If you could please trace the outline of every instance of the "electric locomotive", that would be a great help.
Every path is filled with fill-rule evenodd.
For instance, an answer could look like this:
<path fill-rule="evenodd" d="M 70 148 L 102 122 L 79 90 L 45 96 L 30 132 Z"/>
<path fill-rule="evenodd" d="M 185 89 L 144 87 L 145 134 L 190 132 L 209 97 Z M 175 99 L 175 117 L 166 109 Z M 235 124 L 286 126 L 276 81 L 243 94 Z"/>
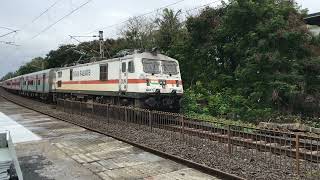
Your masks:
<path fill-rule="evenodd" d="M 178 61 L 162 54 L 153 52 L 142 52 L 132 51 L 132 52 L 115 58 L 71 66 L 46 70 L 25 75 L 10 79 L 3 82 L 3 86 L 7 89 L 14 89 L 15 92 L 26 95 L 40 96 L 55 102 L 58 98 L 109 104 L 132 106 L 142 108 L 170 111 L 179 111 L 180 107 L 180 101 L 183 94 L 183 88 L 179 65 Z"/>

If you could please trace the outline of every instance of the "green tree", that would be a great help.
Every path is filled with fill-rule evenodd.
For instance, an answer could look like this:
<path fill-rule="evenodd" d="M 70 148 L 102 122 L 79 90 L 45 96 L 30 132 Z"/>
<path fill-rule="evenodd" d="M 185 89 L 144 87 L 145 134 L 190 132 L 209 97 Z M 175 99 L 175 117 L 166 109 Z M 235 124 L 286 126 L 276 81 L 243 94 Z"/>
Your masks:
<path fill-rule="evenodd" d="M 216 9 L 206 8 L 200 15 L 188 18 L 186 25 L 190 36 L 188 45 L 189 52 L 183 52 L 181 56 L 190 62 L 184 61 L 188 66 L 181 65 L 188 73 L 182 78 L 189 84 L 193 84 L 194 78 L 204 86 L 207 95 L 202 98 L 208 101 L 209 111 L 214 115 L 226 115 L 231 113 L 233 117 L 248 118 L 254 118 L 259 115 L 269 114 L 272 108 L 283 112 L 295 110 L 298 114 L 301 110 L 293 108 L 297 102 L 296 98 L 307 92 L 313 94 L 317 84 L 317 59 L 311 60 L 313 56 L 317 56 L 315 49 L 319 49 L 319 44 L 307 29 L 303 19 L 304 14 L 293 1 L 263 0 L 259 1 L 247 0 L 231 0 L 228 4 Z"/>
<path fill-rule="evenodd" d="M 77 61 L 78 61 L 81 56 L 82 55 L 77 52 L 73 50 L 77 48 L 76 47 L 75 45 L 62 45 L 56 50 L 52 50 L 48 53 L 46 57 L 46 61 L 48 62 L 48 68 L 63 67 L 64 65 L 71 64 Z"/>
<path fill-rule="evenodd" d="M 2 77 L 0 81 L 3 81 L 14 77 L 17 76 L 16 73 L 17 72 L 8 72 L 7 74 Z"/>
<path fill-rule="evenodd" d="M 139 17 L 134 17 L 129 19 L 122 29 L 120 33 L 124 38 L 130 49 L 148 49 L 153 47 L 155 43 L 154 42 L 154 34 L 156 26 L 153 22 L 153 20 L 142 16 L 137 16 Z"/>
<path fill-rule="evenodd" d="M 169 49 L 174 43 L 176 41 L 179 39 L 179 33 L 181 32 L 183 24 L 180 22 L 179 17 L 181 13 L 181 11 L 177 11 L 176 13 L 172 10 L 166 8 L 166 9 L 163 10 L 163 13 L 161 17 L 156 19 L 156 21 L 155 21 L 158 25 L 159 29 L 155 35 L 156 43 L 159 48 L 165 52 L 167 52 Z"/>
<path fill-rule="evenodd" d="M 43 70 L 47 68 L 47 62 L 44 58 L 40 57 L 37 57 L 33 59 L 29 62 L 19 68 L 16 74 L 17 75 L 22 75 L 35 72 L 38 71 L 39 71 Z"/>

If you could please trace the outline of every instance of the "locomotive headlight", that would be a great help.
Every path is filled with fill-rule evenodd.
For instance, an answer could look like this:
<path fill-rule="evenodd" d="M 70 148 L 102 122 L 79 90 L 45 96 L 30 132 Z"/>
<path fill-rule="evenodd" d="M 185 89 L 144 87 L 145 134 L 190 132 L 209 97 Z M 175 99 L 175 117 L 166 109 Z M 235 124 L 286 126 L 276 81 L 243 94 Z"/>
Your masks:
<path fill-rule="evenodd" d="M 145 79 L 146 78 L 145 74 L 140 74 L 139 79 Z"/>

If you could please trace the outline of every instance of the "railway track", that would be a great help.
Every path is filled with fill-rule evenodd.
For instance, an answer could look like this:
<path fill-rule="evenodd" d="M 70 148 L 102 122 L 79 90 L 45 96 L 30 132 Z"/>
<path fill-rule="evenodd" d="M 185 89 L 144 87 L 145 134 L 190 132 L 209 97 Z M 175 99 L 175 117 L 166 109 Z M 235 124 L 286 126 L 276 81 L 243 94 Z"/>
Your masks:
<path fill-rule="evenodd" d="M 135 123 L 171 131 L 179 132 L 184 134 L 221 142 L 228 144 L 230 155 L 232 152 L 234 147 L 244 147 L 250 149 L 256 149 L 263 152 L 271 152 L 280 155 L 285 155 L 297 159 L 305 160 L 316 163 L 320 163 L 320 138 L 318 137 L 307 136 L 302 134 L 296 134 L 292 133 L 245 127 L 224 124 L 216 122 L 206 122 L 184 117 L 179 114 L 153 111 L 139 112 L 145 117 L 140 117 L 140 120 L 135 119 L 134 115 L 136 110 L 128 108 L 125 108 L 122 113 L 116 112 L 110 112 L 111 116 L 113 115 L 113 118 L 118 118 L 124 121 L 128 121 Z M 119 114 L 121 116 L 114 116 Z"/>
<path fill-rule="evenodd" d="M 285 155 L 299 159 L 311 161 L 316 163 L 320 163 L 320 138 L 299 134 L 261 129 L 223 124 L 216 122 L 206 122 L 184 117 L 178 114 L 161 112 L 153 112 L 151 116 L 153 125 L 158 128 L 184 133 L 190 135 L 226 143 L 230 146 L 230 154 L 232 150 L 232 146 L 239 146 L 251 149 L 255 149 L 266 152 L 270 152 L 278 154 Z M 143 124 L 148 126 L 148 121 Z"/>
<path fill-rule="evenodd" d="M 80 123 L 86 119 L 90 119 L 99 122 L 98 125 L 92 125 L 97 132 L 106 133 L 100 126 L 112 126 L 115 124 L 121 124 L 125 133 L 127 128 L 132 127 L 136 129 L 144 129 L 141 133 L 152 134 L 158 134 L 165 137 L 171 136 L 172 141 L 178 141 L 186 145 L 182 150 L 186 148 L 190 148 L 191 152 L 193 147 L 202 148 L 206 146 L 222 150 L 207 149 L 209 158 L 215 150 L 218 156 L 224 154 L 225 158 L 234 159 L 242 161 L 250 158 L 250 163 L 257 164 L 258 162 L 257 170 L 251 169 L 245 173 L 240 173 L 242 177 L 251 177 L 248 179 L 255 179 L 255 173 L 264 173 L 273 175 L 277 171 L 277 177 L 282 176 L 282 178 L 270 178 L 273 179 L 316 179 L 320 174 L 320 169 L 318 145 L 319 141 L 317 137 L 310 137 L 302 135 L 298 135 L 298 142 L 296 134 L 290 133 L 271 131 L 246 127 L 228 125 L 216 122 L 206 122 L 184 117 L 179 114 L 146 110 L 128 107 L 90 103 L 83 103 L 75 101 L 63 100 L 59 100 L 55 112 L 77 117 L 84 117 L 80 122 L 78 119 L 76 125 L 86 128 L 91 126 L 89 121 L 89 126 Z M 195 158 L 199 152 L 195 151 L 195 156 L 189 157 L 189 153 L 182 155 L 173 153 L 177 157 L 188 161 L 190 159 L 194 162 L 200 162 Z M 111 137 L 131 143 L 136 141 L 129 140 L 120 136 L 111 134 Z M 160 146 L 151 144 L 150 152 L 157 150 Z M 65 116 L 58 118 L 73 123 Z M 241 156 L 247 157 L 244 159 L 239 159 L 239 154 L 244 152 Z M 231 174 L 239 174 L 227 168 Z M 260 171 L 261 166 L 268 169 Z M 221 169 L 232 166 L 232 163 Z M 204 159 L 199 165 L 208 160 Z M 214 147 L 211 143 L 219 145 Z M 240 172 L 244 172 L 240 166 Z M 206 167 L 217 167 L 210 165 Z M 217 164 L 210 160 L 210 163 Z M 272 173 L 267 171 L 272 169 Z M 163 151 L 163 145 L 160 149 Z M 295 150 L 298 146 L 298 151 Z M 27 106 L 34 106 L 29 104 Z M 171 153 L 164 153 L 170 155 Z"/>
<path fill-rule="evenodd" d="M 82 124 L 71 121 L 67 119 L 52 115 L 52 114 L 44 112 L 40 110 L 24 104 L 17 101 L 13 99 L 7 97 L 0 93 L 0 96 L 8 101 L 9 101 L 23 107 L 30 109 L 39 113 L 44 114 L 51 117 L 73 124 L 91 131 L 99 133 L 113 138 L 117 140 L 121 141 L 139 148 L 146 151 L 165 158 L 170 159 L 179 163 L 198 170 L 205 173 L 222 179 L 239 180 L 243 180 L 244 178 L 216 169 L 203 165 L 178 156 L 167 153 L 157 149 L 133 142 L 126 139 L 109 134 L 104 131 L 101 130 L 101 129 L 88 126 L 85 126 Z"/>
<path fill-rule="evenodd" d="M 282 137 L 263 134 L 244 133 L 242 132 L 224 129 L 213 128 L 213 130 L 206 130 L 202 128 L 209 128 L 207 127 L 197 128 L 177 126 L 167 125 L 163 125 L 163 128 L 179 132 L 183 131 L 188 134 L 199 137 L 221 142 L 228 144 L 229 142 L 233 146 L 239 146 L 244 147 L 250 149 L 256 149 L 260 151 L 267 152 L 271 152 L 280 155 L 284 155 L 295 158 L 297 157 L 297 152 L 300 159 L 307 160 L 313 162 L 318 163 L 320 158 L 319 145 L 307 142 L 303 142 L 303 140 L 299 140 L 300 147 L 298 153 L 296 147 L 297 146 L 296 139 L 291 137 L 287 138 Z M 231 154 L 233 147 L 230 148 Z M 230 136 L 227 134 L 230 133 Z"/>
<path fill-rule="evenodd" d="M 320 163 L 320 138 L 318 137 L 307 136 L 300 134 L 253 128 L 249 127 L 237 126 L 225 124 L 218 122 L 208 122 L 185 117 L 180 114 L 140 109 L 127 107 L 121 107 L 112 105 L 92 104 L 64 100 L 60 100 L 60 104 L 58 100 L 58 106 L 62 106 L 64 111 L 71 113 L 79 113 L 83 115 L 88 115 L 93 114 L 97 116 L 101 116 L 107 119 L 118 119 L 125 122 L 137 124 L 170 131 L 179 132 L 184 135 L 196 136 L 197 137 L 221 142 L 227 144 L 229 153 L 232 154 L 234 148 L 241 147 L 258 150 L 264 152 L 270 152 L 279 155 L 283 155 L 294 158 L 297 160 L 306 160 L 315 163 Z"/>

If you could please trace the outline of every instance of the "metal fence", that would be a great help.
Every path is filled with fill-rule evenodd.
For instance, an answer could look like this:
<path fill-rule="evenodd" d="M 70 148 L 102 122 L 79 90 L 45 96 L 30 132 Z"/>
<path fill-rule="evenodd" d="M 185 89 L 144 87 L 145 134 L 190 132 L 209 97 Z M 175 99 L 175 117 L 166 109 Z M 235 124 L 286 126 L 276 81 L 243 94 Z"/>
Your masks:
<path fill-rule="evenodd" d="M 111 105 L 79 102 L 77 101 L 63 100 L 59 99 L 57 108 L 68 113 L 83 115 L 92 117 L 100 120 L 106 123 L 125 123 L 151 132 L 160 134 L 187 144 L 191 146 L 199 146 L 215 143 L 219 145 L 231 158 L 238 158 L 242 155 L 252 159 L 252 161 L 260 161 L 264 163 L 264 166 L 269 166 L 275 168 L 279 167 L 284 168 L 293 174 L 306 179 L 316 179 L 320 177 L 320 148 L 320 138 L 296 133 L 281 132 L 240 126 L 230 125 L 218 122 L 201 120 L 184 116 L 179 114 L 165 112 L 153 111 L 131 107 L 127 107 Z"/>

